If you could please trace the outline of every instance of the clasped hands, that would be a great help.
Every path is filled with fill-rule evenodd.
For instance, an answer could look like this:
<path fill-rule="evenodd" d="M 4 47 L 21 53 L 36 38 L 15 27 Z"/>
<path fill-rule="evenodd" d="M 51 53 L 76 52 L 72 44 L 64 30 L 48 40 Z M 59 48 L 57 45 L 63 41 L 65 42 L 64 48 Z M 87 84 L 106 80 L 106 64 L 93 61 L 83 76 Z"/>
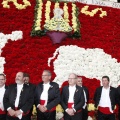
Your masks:
<path fill-rule="evenodd" d="M 47 110 L 46 106 L 42 105 L 39 105 L 38 108 L 41 112 L 46 112 Z"/>
<path fill-rule="evenodd" d="M 68 108 L 66 112 L 71 116 L 73 116 L 75 112 L 74 111 L 72 108 Z"/>
<path fill-rule="evenodd" d="M 16 111 L 11 108 L 11 109 L 8 110 L 8 112 L 10 116 L 14 116 L 19 117 L 17 116 L 23 113 L 19 110 L 16 110 Z"/>

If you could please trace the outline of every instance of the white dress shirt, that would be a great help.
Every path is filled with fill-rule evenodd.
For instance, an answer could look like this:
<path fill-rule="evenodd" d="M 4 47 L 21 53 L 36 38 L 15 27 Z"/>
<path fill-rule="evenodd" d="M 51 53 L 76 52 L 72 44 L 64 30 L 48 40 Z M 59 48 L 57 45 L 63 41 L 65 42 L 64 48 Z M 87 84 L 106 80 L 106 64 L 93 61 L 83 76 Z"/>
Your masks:
<path fill-rule="evenodd" d="M 103 87 L 102 90 L 101 96 L 99 104 L 99 106 L 104 107 L 109 107 L 110 112 L 113 113 L 113 111 L 111 105 L 110 96 L 109 95 L 110 91 L 110 87 L 106 89 L 106 88 Z"/>
<path fill-rule="evenodd" d="M 76 86 L 75 85 L 73 86 L 69 86 L 69 96 L 68 103 L 74 103 L 74 94 L 75 94 Z M 74 107 L 74 104 L 73 105 L 72 107 Z"/>
<path fill-rule="evenodd" d="M 17 86 L 17 94 L 15 102 L 15 107 L 18 107 L 19 103 L 20 95 L 23 88 L 23 84 L 19 85 L 18 83 Z"/>
<path fill-rule="evenodd" d="M 45 100 L 45 102 L 44 106 L 48 105 L 47 104 L 48 98 L 48 91 L 50 87 L 50 83 L 45 84 L 44 82 L 43 87 L 43 91 L 40 97 L 40 100 Z"/>
<path fill-rule="evenodd" d="M 1 87 L 0 90 L 0 108 L 3 112 L 4 111 L 3 100 L 3 99 L 5 92 L 5 85 Z"/>

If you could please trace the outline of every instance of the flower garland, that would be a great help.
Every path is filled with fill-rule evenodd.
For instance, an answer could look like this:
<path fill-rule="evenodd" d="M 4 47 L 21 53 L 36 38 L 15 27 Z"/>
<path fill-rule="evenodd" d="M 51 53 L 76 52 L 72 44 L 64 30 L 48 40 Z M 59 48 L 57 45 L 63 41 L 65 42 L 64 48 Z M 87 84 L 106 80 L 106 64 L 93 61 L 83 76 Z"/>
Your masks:
<path fill-rule="evenodd" d="M 76 11 L 76 5 L 72 3 L 72 25 L 73 23 L 72 27 L 76 33 L 77 30 L 77 20 L 76 13 L 77 9 Z"/>
<path fill-rule="evenodd" d="M 46 18 L 45 23 L 46 23 L 50 21 L 50 10 L 51 2 L 49 1 L 48 0 L 46 4 L 45 17 Z M 41 10 L 42 10 L 42 9 L 41 8 Z"/>
<path fill-rule="evenodd" d="M 90 11 L 92 12 L 88 11 L 89 6 L 85 6 L 81 9 L 81 13 L 85 13 L 83 14 L 88 15 L 91 17 L 92 17 L 99 11 L 101 11 L 101 14 L 98 16 L 102 18 L 105 16 L 107 16 L 107 12 L 102 10 L 102 8 L 97 8 L 93 10 Z"/>
<path fill-rule="evenodd" d="M 27 0 L 23 0 L 24 5 L 17 3 L 17 0 L 3 0 L 2 5 L 3 3 L 3 8 L 10 8 L 10 5 L 8 5 L 9 2 L 13 2 L 13 4 L 14 4 L 16 8 L 20 10 L 25 9 L 29 6 L 31 6 L 31 3 Z"/>
<path fill-rule="evenodd" d="M 72 27 L 75 33 L 73 35 L 74 37 L 78 37 L 79 39 L 80 35 L 80 23 L 78 18 L 78 14 L 77 10 L 78 12 L 76 5 L 72 3 Z"/>
<path fill-rule="evenodd" d="M 67 3 L 64 3 L 63 9 L 64 13 L 64 20 L 69 23 L 70 22 L 68 18 L 69 18 L 68 8 Z"/>
<path fill-rule="evenodd" d="M 37 15 L 35 23 L 35 30 L 41 30 L 41 24 L 42 12 L 42 7 L 43 5 L 42 0 L 38 0 L 38 6 L 37 11 Z"/>

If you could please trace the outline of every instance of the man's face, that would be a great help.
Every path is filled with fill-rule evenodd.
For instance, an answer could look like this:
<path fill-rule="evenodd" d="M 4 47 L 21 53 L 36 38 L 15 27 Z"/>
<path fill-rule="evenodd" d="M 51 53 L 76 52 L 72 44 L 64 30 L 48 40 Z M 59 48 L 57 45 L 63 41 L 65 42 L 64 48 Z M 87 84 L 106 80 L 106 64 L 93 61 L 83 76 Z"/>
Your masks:
<path fill-rule="evenodd" d="M 29 83 L 30 79 L 29 77 L 25 77 L 25 83 Z"/>
<path fill-rule="evenodd" d="M 78 86 L 82 86 L 82 78 L 79 77 L 77 80 L 77 84 Z"/>
<path fill-rule="evenodd" d="M 50 81 L 51 77 L 51 74 L 50 76 L 48 72 L 43 72 L 42 75 L 42 80 L 43 82 L 47 82 Z"/>
<path fill-rule="evenodd" d="M 0 76 L 0 87 L 1 87 L 5 84 L 6 80 L 4 76 Z"/>
<path fill-rule="evenodd" d="M 69 85 L 73 86 L 74 85 L 76 84 L 76 76 L 74 74 L 70 74 L 68 80 Z"/>
<path fill-rule="evenodd" d="M 102 81 L 102 85 L 105 87 L 109 86 L 109 82 L 107 78 L 103 78 Z"/>
<path fill-rule="evenodd" d="M 22 72 L 18 72 L 16 75 L 16 76 L 15 80 L 17 84 L 23 84 L 24 83 L 24 79 L 23 74 Z"/>

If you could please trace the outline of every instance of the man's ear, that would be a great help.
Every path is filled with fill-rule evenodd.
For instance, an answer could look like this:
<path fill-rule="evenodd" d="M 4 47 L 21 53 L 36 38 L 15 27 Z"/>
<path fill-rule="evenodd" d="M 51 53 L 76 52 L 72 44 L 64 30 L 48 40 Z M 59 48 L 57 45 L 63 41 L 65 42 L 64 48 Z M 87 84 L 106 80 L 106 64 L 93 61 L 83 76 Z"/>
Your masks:
<path fill-rule="evenodd" d="M 24 82 L 26 79 L 26 77 L 23 77 Z"/>

